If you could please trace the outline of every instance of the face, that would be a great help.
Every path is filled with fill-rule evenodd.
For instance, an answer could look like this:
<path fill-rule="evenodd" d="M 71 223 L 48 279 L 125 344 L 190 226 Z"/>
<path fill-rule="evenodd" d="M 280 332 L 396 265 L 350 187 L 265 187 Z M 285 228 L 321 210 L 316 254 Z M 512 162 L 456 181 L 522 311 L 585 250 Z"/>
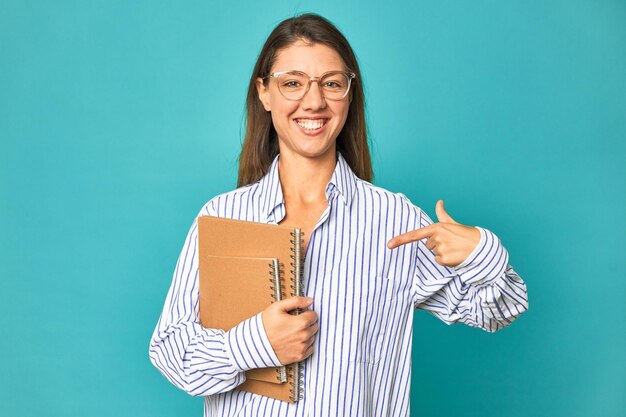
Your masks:
<path fill-rule="evenodd" d="M 278 91 L 277 79 L 271 77 L 265 86 L 260 78 L 256 81 L 259 97 L 266 111 L 271 112 L 272 121 L 278 136 L 280 152 L 287 156 L 299 156 L 309 158 L 335 158 L 336 140 L 344 125 L 348 114 L 351 92 L 344 98 L 338 101 L 326 100 L 321 93 L 318 83 L 313 82 L 305 96 L 299 101 L 288 100 Z M 303 71 L 313 77 L 317 77 L 329 71 L 346 70 L 343 60 L 335 50 L 325 45 L 299 41 L 279 51 L 270 73 L 291 70 Z"/>

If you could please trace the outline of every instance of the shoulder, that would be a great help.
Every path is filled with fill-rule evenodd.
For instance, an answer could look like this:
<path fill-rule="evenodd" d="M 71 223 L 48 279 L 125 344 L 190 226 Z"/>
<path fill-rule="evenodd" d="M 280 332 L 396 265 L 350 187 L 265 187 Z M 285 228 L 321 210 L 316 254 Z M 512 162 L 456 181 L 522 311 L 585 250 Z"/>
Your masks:
<path fill-rule="evenodd" d="M 198 215 L 206 215 L 217 216 L 228 208 L 237 205 L 256 206 L 256 204 L 250 204 L 259 200 L 259 181 L 216 195 L 203 205 Z"/>
<path fill-rule="evenodd" d="M 378 206 L 382 210 L 395 212 L 398 211 L 405 214 L 408 213 L 419 217 L 422 211 L 421 208 L 412 203 L 408 197 L 399 192 L 394 192 L 375 185 L 359 178 L 356 178 L 356 191 L 355 196 L 359 201 L 365 204 Z"/>

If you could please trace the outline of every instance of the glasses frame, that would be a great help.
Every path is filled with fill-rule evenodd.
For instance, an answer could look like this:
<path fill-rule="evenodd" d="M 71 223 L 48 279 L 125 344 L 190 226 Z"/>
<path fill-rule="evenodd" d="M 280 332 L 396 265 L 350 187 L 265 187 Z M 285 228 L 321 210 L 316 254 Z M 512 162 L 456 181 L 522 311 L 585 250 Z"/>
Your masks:
<path fill-rule="evenodd" d="M 336 70 L 337 71 L 329 71 L 324 73 L 318 77 L 310 77 L 306 72 L 295 70 L 285 70 L 287 71 L 282 71 L 271 73 L 262 78 L 265 79 L 272 78 L 277 78 L 281 75 L 288 73 L 300 73 L 306 75 L 309 79 L 306 87 L 301 97 L 297 99 L 288 98 L 282 91 L 279 85 L 278 90 L 285 99 L 292 101 L 299 101 L 304 98 L 310 89 L 312 82 L 317 82 L 321 94 L 324 99 L 334 101 L 339 101 L 344 99 L 350 91 L 352 80 L 356 78 L 356 74 L 352 72 Z M 337 74 L 337 73 L 346 75 L 348 79 L 348 86 L 345 93 L 339 98 L 329 98 L 324 95 L 324 91 L 321 84 L 321 79 L 330 74 Z"/>

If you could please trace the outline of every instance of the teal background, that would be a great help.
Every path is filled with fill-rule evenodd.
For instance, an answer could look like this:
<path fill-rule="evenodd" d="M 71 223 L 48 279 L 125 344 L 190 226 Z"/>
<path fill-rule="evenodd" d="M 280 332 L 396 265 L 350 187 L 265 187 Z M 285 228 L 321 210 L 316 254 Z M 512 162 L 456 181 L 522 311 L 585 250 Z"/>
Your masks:
<path fill-rule="evenodd" d="M 2 1 L 0 8 L 0 310 L 3 321 L 0 349 L 0 414 L 4 416 L 202 416 L 202 402 L 171 386 L 148 361 L 148 342 L 157 321 L 188 226 L 202 205 L 214 195 L 235 188 L 247 81 L 265 38 L 280 20 L 308 10 L 325 15 L 345 33 L 359 57 L 365 84 L 376 184 L 406 195 L 434 218 L 435 201 L 442 197 L 450 214 L 462 223 L 487 227 L 499 235 L 510 254 L 510 262 L 529 285 L 530 310 L 509 328 L 492 335 L 461 325 L 449 327 L 422 311 L 415 315 L 411 415 L 432 417 L 497 416 L 626 416 L 626 279 L 624 271 L 626 179 L 626 1 L 496 1 L 302 2 L 268 0 L 263 2 L 71 1 Z"/>

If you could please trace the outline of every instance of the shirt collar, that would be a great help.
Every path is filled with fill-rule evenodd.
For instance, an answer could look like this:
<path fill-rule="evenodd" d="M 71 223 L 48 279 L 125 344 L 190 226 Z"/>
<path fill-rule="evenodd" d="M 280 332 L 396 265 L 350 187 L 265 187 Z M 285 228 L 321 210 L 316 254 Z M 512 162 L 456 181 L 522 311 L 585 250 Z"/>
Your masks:
<path fill-rule="evenodd" d="M 327 197 L 330 186 L 333 186 L 337 189 L 344 202 L 347 207 L 350 207 L 356 188 L 356 176 L 343 156 L 338 151 L 337 156 L 337 163 L 335 169 L 327 187 Z"/>
<path fill-rule="evenodd" d="M 284 204 L 284 199 L 280 182 L 278 170 L 278 164 L 280 153 L 273 160 L 267 173 L 259 182 L 262 213 L 265 215 L 266 219 L 270 219 L 272 214 L 276 208 Z M 329 200 L 334 189 L 336 189 L 344 204 L 349 208 L 356 189 L 356 176 L 342 155 L 338 151 L 337 156 L 337 162 L 332 176 L 326 188 L 326 195 Z"/>

